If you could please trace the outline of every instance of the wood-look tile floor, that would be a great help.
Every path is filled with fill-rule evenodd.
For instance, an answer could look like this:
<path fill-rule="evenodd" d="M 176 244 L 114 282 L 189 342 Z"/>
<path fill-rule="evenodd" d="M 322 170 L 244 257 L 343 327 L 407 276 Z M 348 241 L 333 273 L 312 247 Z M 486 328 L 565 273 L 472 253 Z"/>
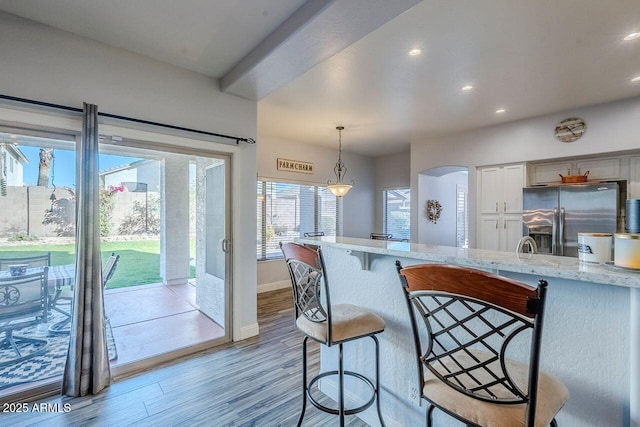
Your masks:
<path fill-rule="evenodd" d="M 291 295 L 289 289 L 260 294 L 258 298 L 258 313 L 260 336 L 226 345 L 115 383 L 98 395 L 90 398 L 64 399 L 58 397 L 39 402 L 51 405 L 69 403 L 72 409 L 66 413 L 37 412 L 0 414 L 0 425 L 7 426 L 250 426 L 296 426 L 302 401 L 301 378 L 301 334 L 294 328 Z M 309 404 L 303 426 L 329 426 L 338 425 L 337 417 L 321 412 Z M 310 372 L 318 370 L 319 348 L 315 343 L 309 345 Z M 354 416 L 347 416 L 347 425 L 354 427 L 368 426 Z M 33 409 L 33 402 L 27 405 Z"/>

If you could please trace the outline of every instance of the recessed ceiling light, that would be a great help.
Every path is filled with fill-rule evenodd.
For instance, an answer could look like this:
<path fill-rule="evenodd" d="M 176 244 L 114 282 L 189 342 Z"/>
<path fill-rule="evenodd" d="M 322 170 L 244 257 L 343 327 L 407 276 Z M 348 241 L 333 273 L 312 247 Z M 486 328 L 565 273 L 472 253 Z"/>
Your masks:
<path fill-rule="evenodd" d="M 637 76 L 631 79 L 631 82 L 639 82 L 640 80 L 640 75 L 638 76 Z"/>
<path fill-rule="evenodd" d="M 468 91 L 473 89 L 473 86 L 471 85 L 466 85 L 461 88 L 462 91 Z"/>
<path fill-rule="evenodd" d="M 416 56 L 421 54 L 422 52 L 423 51 L 419 48 L 415 48 L 410 50 L 409 49 L 408 54 L 411 56 Z"/>
<path fill-rule="evenodd" d="M 507 111 L 505 110 L 507 109 L 501 108 L 497 110 L 496 111 L 497 114 L 501 114 Z"/>
<path fill-rule="evenodd" d="M 629 41 L 634 40 L 640 38 L 640 32 L 635 32 L 629 34 L 622 39 L 625 41 Z"/>

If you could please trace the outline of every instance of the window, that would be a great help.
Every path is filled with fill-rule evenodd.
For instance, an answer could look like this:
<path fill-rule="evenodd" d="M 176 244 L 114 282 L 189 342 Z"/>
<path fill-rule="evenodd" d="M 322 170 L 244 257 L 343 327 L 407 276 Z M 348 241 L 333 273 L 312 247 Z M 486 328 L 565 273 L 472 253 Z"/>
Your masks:
<path fill-rule="evenodd" d="M 469 243 L 468 238 L 468 217 L 467 213 L 468 209 L 467 202 L 467 188 L 463 186 L 457 186 L 456 193 L 456 243 L 457 247 L 468 248 Z"/>
<path fill-rule="evenodd" d="M 410 188 L 399 188 L 384 190 L 383 195 L 384 210 L 383 215 L 383 232 L 392 235 L 393 239 L 410 239 Z"/>
<path fill-rule="evenodd" d="M 335 236 L 336 232 L 339 204 L 336 197 L 325 187 L 311 185 L 280 182 L 257 181 L 257 260 L 264 260 L 282 257 L 278 242 L 291 242 L 297 237 L 302 237 L 305 232 L 324 232 L 326 236 Z"/>

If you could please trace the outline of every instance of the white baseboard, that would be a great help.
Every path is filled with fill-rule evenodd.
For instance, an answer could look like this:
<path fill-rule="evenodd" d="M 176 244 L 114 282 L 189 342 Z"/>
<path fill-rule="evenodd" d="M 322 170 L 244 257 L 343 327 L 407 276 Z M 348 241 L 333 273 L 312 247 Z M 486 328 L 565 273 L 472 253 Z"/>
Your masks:
<path fill-rule="evenodd" d="M 240 329 L 237 337 L 234 337 L 234 341 L 239 341 L 256 336 L 259 334 L 259 327 L 258 323 L 253 323 L 255 324 L 245 326 L 241 328 Z"/>
<path fill-rule="evenodd" d="M 283 281 L 273 282 L 261 284 L 257 285 L 257 294 L 276 290 L 283 289 L 291 287 L 291 284 L 289 280 L 285 280 Z"/>

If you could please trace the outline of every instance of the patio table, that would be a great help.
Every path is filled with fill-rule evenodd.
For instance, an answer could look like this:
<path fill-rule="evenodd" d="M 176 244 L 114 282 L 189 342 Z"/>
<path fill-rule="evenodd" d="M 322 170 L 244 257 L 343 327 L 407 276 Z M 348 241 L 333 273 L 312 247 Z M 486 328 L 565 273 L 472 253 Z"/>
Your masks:
<path fill-rule="evenodd" d="M 61 289 L 62 286 L 69 286 L 73 287 L 75 280 L 75 264 L 63 265 L 49 266 L 48 272 L 47 289 L 48 293 L 52 294 L 57 290 Z M 0 271 L 0 278 L 7 278 L 12 277 L 7 269 Z M 27 269 L 27 274 L 34 273 L 38 271 L 41 271 L 42 267 L 34 268 Z"/>

